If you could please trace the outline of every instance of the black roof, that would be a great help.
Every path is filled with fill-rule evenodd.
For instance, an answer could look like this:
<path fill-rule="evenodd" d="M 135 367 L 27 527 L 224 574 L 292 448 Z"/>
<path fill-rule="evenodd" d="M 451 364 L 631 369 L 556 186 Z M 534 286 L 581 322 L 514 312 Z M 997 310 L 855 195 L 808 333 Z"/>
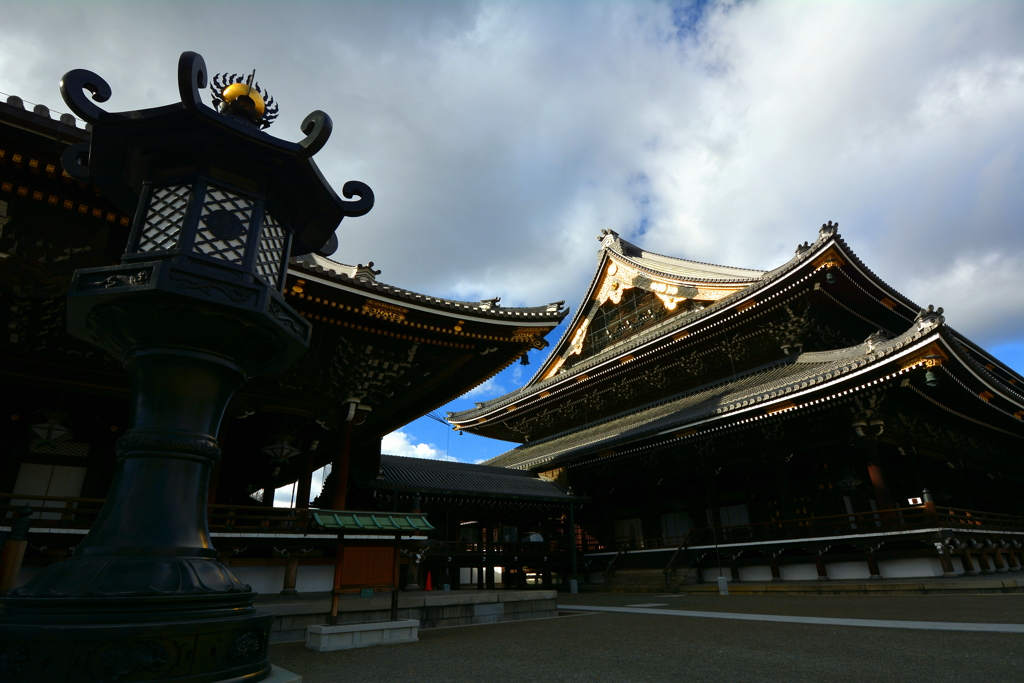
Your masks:
<path fill-rule="evenodd" d="M 380 473 L 371 486 L 377 488 L 447 494 L 456 496 L 523 499 L 557 502 L 568 502 L 580 499 L 553 482 L 540 478 L 528 471 L 465 463 L 386 455 L 382 455 Z"/>
<path fill-rule="evenodd" d="M 898 338 L 870 340 L 857 346 L 821 352 L 808 352 L 788 357 L 721 381 L 695 388 L 656 403 L 637 407 L 606 419 L 520 446 L 492 459 L 487 463 L 512 468 L 528 468 L 550 463 L 561 463 L 579 456 L 637 441 L 670 430 L 677 430 L 708 419 L 787 399 L 791 395 L 817 387 L 825 388 L 843 381 L 851 374 L 869 365 L 884 364 L 894 355 L 937 338 L 944 329 L 950 334 L 941 315 L 930 313 Z"/>
<path fill-rule="evenodd" d="M 461 301 L 429 296 L 376 281 L 375 276 L 380 272 L 372 270 L 373 262 L 368 267 L 360 266 L 354 267 L 311 254 L 291 258 L 289 265 L 294 274 L 300 276 L 302 271 L 318 275 L 336 283 L 343 284 L 364 292 L 370 296 L 383 296 L 426 307 L 455 313 L 459 315 L 505 320 L 514 320 L 525 325 L 543 323 L 553 326 L 557 325 L 570 312 L 561 301 L 533 307 L 503 307 L 498 305 L 497 299 L 474 302 Z"/>

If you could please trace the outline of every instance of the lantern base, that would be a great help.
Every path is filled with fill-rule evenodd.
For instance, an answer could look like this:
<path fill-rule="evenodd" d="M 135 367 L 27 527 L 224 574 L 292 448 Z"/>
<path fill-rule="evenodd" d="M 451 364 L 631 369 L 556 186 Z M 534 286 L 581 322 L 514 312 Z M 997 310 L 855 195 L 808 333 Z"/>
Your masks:
<path fill-rule="evenodd" d="M 260 682 L 272 673 L 267 650 L 272 615 L 254 612 L 251 591 L 227 596 L 171 596 L 116 598 L 3 598 L 0 613 L 0 674 L 11 683 L 49 682 L 58 683 L 86 683 L 127 680 L 158 680 L 170 683 Z"/>

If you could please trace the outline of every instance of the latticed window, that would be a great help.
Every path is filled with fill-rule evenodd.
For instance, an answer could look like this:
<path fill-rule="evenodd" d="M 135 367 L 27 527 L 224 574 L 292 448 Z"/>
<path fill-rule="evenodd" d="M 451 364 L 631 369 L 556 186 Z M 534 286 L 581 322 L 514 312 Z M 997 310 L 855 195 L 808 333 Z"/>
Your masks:
<path fill-rule="evenodd" d="M 194 244 L 194 250 L 204 255 L 237 264 L 242 264 L 244 260 L 246 242 L 253 209 L 253 201 L 212 186 L 207 189 Z"/>
<path fill-rule="evenodd" d="M 593 356 L 619 341 L 623 340 L 644 329 L 664 319 L 667 313 L 663 302 L 653 293 L 640 288 L 633 288 L 625 292 L 619 305 L 609 300 L 599 308 L 591 321 L 579 361 Z"/>
<path fill-rule="evenodd" d="M 277 286 L 279 278 L 283 253 L 286 243 L 286 234 L 284 229 L 269 212 L 265 212 L 257 256 L 256 267 L 257 274 L 272 286 Z"/>
<path fill-rule="evenodd" d="M 158 187 L 152 190 L 149 208 L 137 249 L 138 252 L 162 251 L 175 248 L 180 234 L 191 188 L 189 185 Z"/>

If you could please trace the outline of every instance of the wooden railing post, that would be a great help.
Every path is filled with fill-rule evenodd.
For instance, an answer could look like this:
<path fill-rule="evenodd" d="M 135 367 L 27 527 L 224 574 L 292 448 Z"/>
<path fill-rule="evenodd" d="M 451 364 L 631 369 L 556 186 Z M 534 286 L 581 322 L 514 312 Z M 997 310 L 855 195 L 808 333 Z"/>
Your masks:
<path fill-rule="evenodd" d="M 29 525 L 29 519 L 33 512 L 32 508 L 24 507 L 17 511 L 16 516 L 11 525 L 11 529 L 0 553 L 0 595 L 4 595 L 15 586 L 22 564 L 26 548 Z"/>
<path fill-rule="evenodd" d="M 297 594 L 296 588 L 298 561 L 297 557 L 288 556 L 286 561 L 283 588 L 280 595 L 293 595 Z"/>

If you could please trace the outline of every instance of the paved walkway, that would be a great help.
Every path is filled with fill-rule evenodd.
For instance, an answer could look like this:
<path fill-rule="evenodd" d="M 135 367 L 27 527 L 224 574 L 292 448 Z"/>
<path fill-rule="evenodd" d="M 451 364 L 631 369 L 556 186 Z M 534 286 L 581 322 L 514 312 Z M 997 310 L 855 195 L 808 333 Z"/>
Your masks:
<path fill-rule="evenodd" d="M 329 653 L 311 652 L 300 643 L 271 646 L 273 663 L 303 675 L 305 683 L 340 683 L 490 681 L 505 682 L 654 682 L 667 681 L 749 683 L 783 682 L 902 683 L 927 673 L 928 683 L 951 683 L 975 679 L 993 683 L 1024 682 L 1024 595 L 810 596 L 672 596 L 651 594 L 560 594 L 559 603 L 577 615 L 552 619 L 422 631 L 418 643 Z M 864 628 L 861 621 L 950 623 L 955 630 L 927 630 L 901 627 Z"/>
<path fill-rule="evenodd" d="M 683 617 L 808 624 L 831 626 L 843 626 L 945 631 L 971 631 L 997 633 L 1024 633 L 1024 624 L 977 623 L 965 622 L 940 622 L 909 620 L 851 619 L 742 613 L 661 609 L 655 609 L 653 604 L 641 604 L 622 607 L 608 606 L 576 605 L 572 606 L 560 605 L 560 609 L 589 612 L 609 612 Z"/>

